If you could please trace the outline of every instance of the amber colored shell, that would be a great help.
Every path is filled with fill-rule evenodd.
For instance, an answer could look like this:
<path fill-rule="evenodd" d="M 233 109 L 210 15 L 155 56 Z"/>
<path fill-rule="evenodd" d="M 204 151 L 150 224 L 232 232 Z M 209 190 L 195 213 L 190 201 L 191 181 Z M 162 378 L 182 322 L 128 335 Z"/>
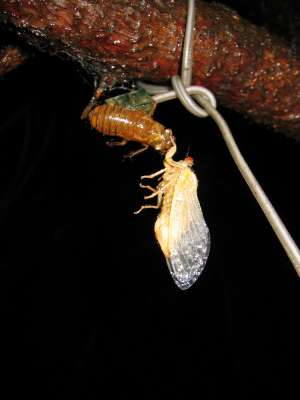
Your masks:
<path fill-rule="evenodd" d="M 111 105 L 106 104 L 96 106 L 89 114 L 89 119 L 92 126 L 94 128 L 105 135 L 116 136 L 126 140 L 127 141 L 135 141 L 147 146 L 148 145 L 164 154 L 172 147 L 171 137 L 172 135 L 171 130 L 165 128 L 163 125 L 156 121 L 144 111 L 127 109 L 116 105 Z"/>

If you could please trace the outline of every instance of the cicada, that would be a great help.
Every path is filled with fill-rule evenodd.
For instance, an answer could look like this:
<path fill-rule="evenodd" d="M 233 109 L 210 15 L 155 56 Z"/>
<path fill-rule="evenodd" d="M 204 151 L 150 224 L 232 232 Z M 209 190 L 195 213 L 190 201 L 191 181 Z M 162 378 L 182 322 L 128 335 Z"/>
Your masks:
<path fill-rule="evenodd" d="M 170 272 L 176 284 L 180 289 L 185 290 L 192 286 L 202 272 L 206 264 L 210 249 L 210 237 L 209 230 L 206 224 L 197 195 L 198 182 L 195 174 L 192 170 L 193 161 L 190 156 L 180 161 L 174 161 L 173 157 L 176 151 L 176 146 L 173 141 L 173 147 L 166 153 L 163 169 L 151 175 L 142 176 L 141 179 L 151 179 L 161 175 L 161 180 L 156 188 L 146 185 L 140 184 L 140 186 L 154 192 L 143 198 L 147 199 L 157 197 L 157 205 L 144 205 L 135 213 L 138 213 L 146 208 L 160 208 L 160 212 L 155 223 L 155 235 L 165 257 Z"/>

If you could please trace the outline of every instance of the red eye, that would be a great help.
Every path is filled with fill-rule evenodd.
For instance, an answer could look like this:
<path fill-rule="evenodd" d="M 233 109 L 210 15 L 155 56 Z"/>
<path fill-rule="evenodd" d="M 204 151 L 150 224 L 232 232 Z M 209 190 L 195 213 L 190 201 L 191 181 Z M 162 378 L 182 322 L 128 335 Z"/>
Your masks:
<path fill-rule="evenodd" d="M 188 163 L 192 165 L 194 161 L 192 157 L 189 156 L 185 158 L 185 161 Z"/>

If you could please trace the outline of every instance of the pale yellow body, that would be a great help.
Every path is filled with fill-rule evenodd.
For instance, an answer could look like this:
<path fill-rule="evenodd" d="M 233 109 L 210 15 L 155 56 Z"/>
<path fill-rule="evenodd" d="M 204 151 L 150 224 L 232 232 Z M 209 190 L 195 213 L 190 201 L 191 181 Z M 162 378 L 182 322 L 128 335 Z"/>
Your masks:
<path fill-rule="evenodd" d="M 165 168 L 152 175 L 141 177 L 144 178 L 151 178 L 163 174 L 161 180 L 156 189 L 142 185 L 140 185 L 154 192 L 151 195 L 144 198 L 158 197 L 158 201 L 156 206 L 150 205 L 143 206 L 138 212 L 145 208 L 162 208 L 159 214 L 155 224 L 155 234 L 158 241 L 165 256 L 171 274 L 177 285 L 182 289 L 186 289 L 192 285 L 201 273 L 206 263 L 209 252 L 210 244 L 209 232 L 204 219 L 197 195 L 197 189 L 198 183 L 195 175 L 191 168 L 192 164 L 191 158 L 176 162 L 172 158 L 176 151 L 176 144 L 167 152 L 164 164 Z"/>
<path fill-rule="evenodd" d="M 197 193 L 197 178 L 188 165 L 184 165 L 184 160 L 177 166 L 171 167 L 171 170 L 166 172 L 163 178 L 163 183 L 166 185 L 164 195 L 162 201 L 160 214 L 159 214 L 155 224 L 155 234 L 165 256 L 166 257 L 170 257 L 171 251 L 170 244 L 175 245 L 181 231 L 187 231 L 189 224 L 189 220 L 185 214 L 186 209 L 186 205 L 181 204 L 187 200 L 186 192 L 192 192 Z"/>

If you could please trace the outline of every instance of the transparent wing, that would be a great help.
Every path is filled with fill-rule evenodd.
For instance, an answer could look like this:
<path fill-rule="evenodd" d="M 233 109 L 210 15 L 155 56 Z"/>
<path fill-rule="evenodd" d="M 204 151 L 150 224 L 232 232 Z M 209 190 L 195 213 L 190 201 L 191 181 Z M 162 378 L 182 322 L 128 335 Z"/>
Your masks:
<path fill-rule="evenodd" d="M 210 247 L 210 238 L 209 231 L 204 219 L 197 195 L 197 178 L 190 168 L 188 168 L 181 173 L 174 189 L 174 193 L 171 206 L 169 220 L 169 230 L 168 239 L 169 257 L 166 258 L 170 272 L 175 282 L 180 289 L 184 290 L 190 287 L 197 279 L 203 270 L 205 266 L 209 253 Z"/>

